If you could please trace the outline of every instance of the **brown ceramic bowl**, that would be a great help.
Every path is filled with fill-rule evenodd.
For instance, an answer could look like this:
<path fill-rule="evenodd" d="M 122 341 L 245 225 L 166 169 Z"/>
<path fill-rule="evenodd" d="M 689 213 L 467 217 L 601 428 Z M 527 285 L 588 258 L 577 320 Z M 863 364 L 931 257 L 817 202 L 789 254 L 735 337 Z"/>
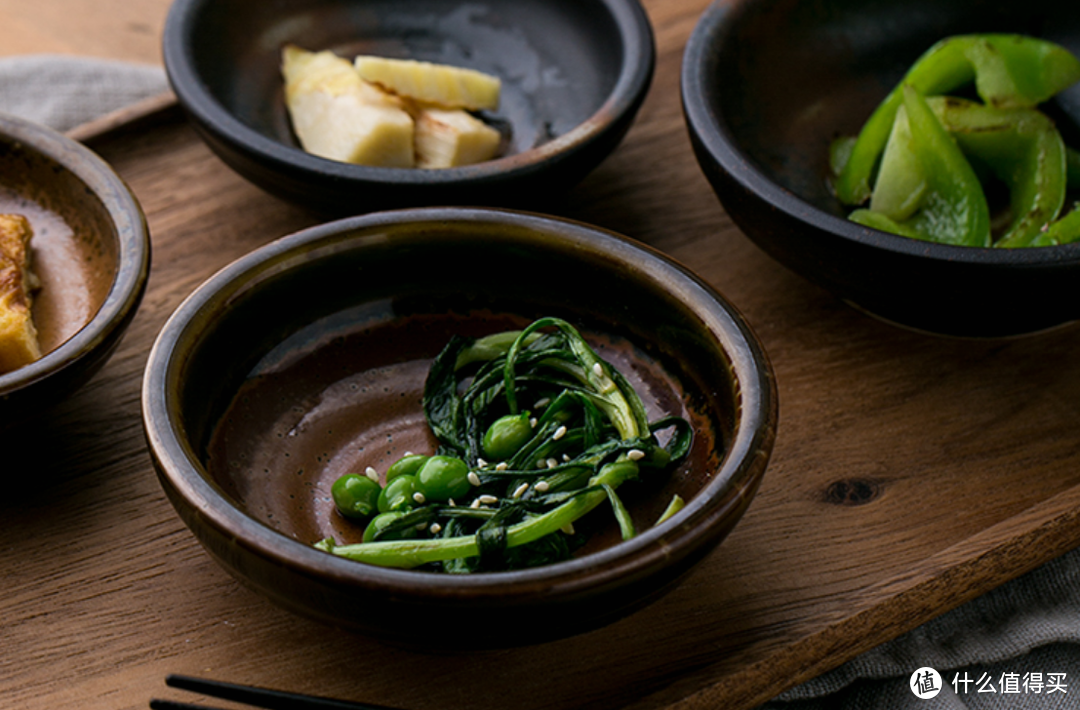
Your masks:
<path fill-rule="evenodd" d="M 514 618 L 513 624 L 477 625 L 467 636 L 475 646 L 509 646 L 558 638 L 603 626 L 657 598 L 719 543 L 741 517 L 757 488 L 772 448 L 777 412 L 775 385 L 765 354 L 742 318 L 721 296 L 682 267 L 643 245 L 589 226 L 526 213 L 484 209 L 444 208 L 382 212 L 318 226 L 281 239 L 227 266 L 185 301 L 162 330 L 147 363 L 143 394 L 145 430 L 162 485 L 179 514 L 214 558 L 245 583 L 289 610 L 401 644 L 439 647 L 445 621 L 481 613 L 490 618 Z M 695 425 L 695 445 L 686 462 L 661 483 L 627 490 L 627 502 L 643 533 L 627 542 L 617 542 L 613 522 L 582 555 L 569 561 L 520 571 L 459 575 L 381 568 L 339 558 L 313 548 L 311 544 L 331 534 L 341 542 L 359 538 L 333 511 L 327 491 L 338 474 L 373 467 L 380 471 L 406 451 L 429 452 L 433 444 L 419 403 L 429 363 L 453 333 L 480 335 L 524 324 L 544 314 L 567 318 L 634 382 L 651 414 L 681 414 Z M 676 491 L 688 501 L 686 508 L 660 526 L 649 527 Z M 380 614 L 354 614 L 370 602 Z"/>
<path fill-rule="evenodd" d="M 135 197 L 109 166 L 90 150 L 50 129 L 17 118 L 0 116 L 0 212 L 26 215 L 35 234 L 31 242 L 33 269 L 42 283 L 34 297 L 32 313 L 44 357 L 0 377 L 0 427 L 22 422 L 70 394 L 104 364 L 133 318 L 145 288 L 150 262 L 150 243 L 145 218 Z"/>
<path fill-rule="evenodd" d="M 628 129 L 648 91 L 655 63 L 654 37 L 648 17 L 638 0 L 518 0 L 489 4 L 444 0 L 402 3 L 397 0 L 311 0 L 267 3 L 263 0 L 173 0 L 163 36 L 164 63 L 177 97 L 202 138 L 233 169 L 267 191 L 318 210 L 340 215 L 402 207 L 454 204 L 532 206 L 573 186 L 613 151 Z M 360 53 L 445 63 L 477 69 L 502 79 L 501 102 L 492 119 L 510 128 L 509 144 L 500 158 L 475 165 L 441 170 L 375 168 L 328 160 L 303 152 L 292 131 L 284 101 L 280 67 L 282 46 L 290 42 L 312 51 L 330 49 L 349 59 Z"/>
<path fill-rule="evenodd" d="M 1021 33 L 1049 39 L 1080 55 L 1080 3 L 1054 0 L 825 0 L 803 3 L 780 0 L 747 0 L 740 2 L 715 2 L 702 14 L 686 46 L 682 68 L 682 101 L 697 159 L 725 209 L 750 239 L 776 260 L 856 306 L 889 321 L 924 331 L 960 336 L 991 337 L 1029 333 L 1080 319 L 1080 302 L 1073 296 L 1080 276 L 1080 244 L 1022 249 L 959 247 L 906 238 L 857 225 L 846 219 L 846 211 L 827 187 L 829 144 L 837 135 L 855 135 L 871 112 L 925 50 L 947 35 L 983 32 Z M 1067 143 L 1080 148 L 1080 85 L 1073 86 L 1042 107 L 1053 116 Z"/>

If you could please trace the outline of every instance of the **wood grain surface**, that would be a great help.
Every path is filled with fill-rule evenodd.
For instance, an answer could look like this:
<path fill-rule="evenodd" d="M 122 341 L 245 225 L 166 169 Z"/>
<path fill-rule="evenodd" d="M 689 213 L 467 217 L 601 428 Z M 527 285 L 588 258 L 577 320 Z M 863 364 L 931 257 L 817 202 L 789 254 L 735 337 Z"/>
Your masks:
<path fill-rule="evenodd" d="M 141 431 L 139 392 L 146 355 L 159 328 L 182 299 L 213 272 L 251 249 L 321 219 L 253 188 L 212 155 L 175 112 L 88 141 L 128 182 L 146 210 L 153 237 L 153 268 L 146 298 L 119 352 L 93 380 L 17 441 L 0 441 L 7 495 L 0 498 L 0 706 L 30 710 L 145 708 L 151 697 L 187 698 L 163 685 L 170 671 L 412 709 L 662 708 L 749 708 L 1074 547 L 1080 540 L 1080 329 L 1074 326 L 1023 338 L 987 341 L 939 338 L 903 330 L 866 316 L 773 263 L 731 224 L 693 160 L 679 105 L 678 76 L 683 46 L 707 0 L 646 0 L 659 45 L 657 74 L 639 119 L 618 151 L 551 211 L 621 232 L 665 251 L 708 280 L 744 313 L 760 337 L 776 369 L 781 411 L 776 451 L 760 492 L 737 530 L 678 589 L 648 608 L 599 632 L 536 647 L 459 655 L 429 655 L 390 647 L 293 616 L 237 583 L 205 554 L 172 510 L 155 478 Z M 158 63 L 167 0 L 0 0 L 0 25 L 14 29 L 4 54 L 46 51 Z M 448 628 L 513 620 L 447 619 Z"/>

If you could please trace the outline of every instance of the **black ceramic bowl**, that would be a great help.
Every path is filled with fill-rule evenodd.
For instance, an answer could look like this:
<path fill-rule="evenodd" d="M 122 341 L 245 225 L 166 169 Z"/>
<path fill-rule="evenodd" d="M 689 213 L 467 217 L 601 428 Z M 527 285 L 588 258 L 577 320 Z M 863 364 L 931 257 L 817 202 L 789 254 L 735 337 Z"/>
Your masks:
<path fill-rule="evenodd" d="M 737 312 L 711 288 L 661 254 L 619 236 L 580 224 L 525 213 L 486 209 L 440 208 L 377 213 L 318 226 L 278 240 L 223 269 L 184 302 L 163 328 L 148 360 L 143 391 L 144 421 L 150 450 L 167 497 L 209 553 L 238 578 L 280 605 L 317 619 L 405 645 L 438 648 L 446 620 L 482 615 L 514 622 L 471 626 L 466 643 L 491 647 L 533 643 L 595 629 L 638 609 L 670 588 L 724 538 L 744 512 L 760 483 L 773 443 L 777 412 L 775 385 L 765 354 Z M 362 531 L 336 515 L 327 490 L 341 473 L 385 468 L 407 451 L 431 453 L 435 444 L 422 414 L 421 395 L 429 364 L 452 334 L 480 335 L 525 325 L 540 315 L 562 316 L 575 324 L 603 356 L 628 375 L 654 419 L 662 413 L 684 415 L 695 427 L 695 444 L 686 462 L 662 481 L 626 491 L 640 534 L 623 543 L 608 518 L 583 554 L 569 561 L 526 570 L 463 575 L 381 568 L 333 556 L 311 546 L 323 537 L 354 543 Z M 675 492 L 689 502 L 683 510 L 659 526 L 652 525 Z M 379 614 L 355 614 L 356 608 L 378 608 Z M 543 277 L 559 273 L 557 287 Z"/>
<path fill-rule="evenodd" d="M 348 214 L 395 207 L 454 204 L 519 205 L 572 187 L 614 149 L 629 127 L 648 89 L 655 61 L 652 29 L 638 0 L 504 0 L 482 4 L 450 0 L 310 0 L 267 3 L 262 0 L 174 0 L 164 31 L 164 60 L 172 86 L 201 136 L 224 161 L 252 182 L 277 195 L 329 213 Z M 289 41 L 309 50 L 331 49 L 349 58 L 361 53 L 439 62 L 478 69 L 502 78 L 502 101 L 495 117 L 511 126 L 511 142 L 502 158 L 471 166 L 439 170 L 372 168 L 328 160 L 305 153 L 294 138 L 285 107 L 280 69 L 280 48 Z"/>
<path fill-rule="evenodd" d="M 830 0 L 803 4 L 779 0 L 716 2 L 703 13 L 685 49 L 681 88 L 685 115 L 698 161 L 729 215 L 749 238 L 781 263 L 859 307 L 888 320 L 925 331 L 965 336 L 1002 336 L 1036 331 L 1080 318 L 1080 302 L 1073 296 L 1080 276 L 1080 245 L 1015 250 L 951 247 L 901 237 L 852 224 L 826 185 L 828 146 L 837 135 L 853 135 L 917 57 L 939 39 L 960 33 L 1009 32 L 1044 37 L 1080 55 L 1080 4 L 1043 0 L 1016 2 L 1005 0 Z M 1079 147 L 1080 86 L 1073 86 L 1043 108 L 1055 118 L 1068 144 Z"/>
<path fill-rule="evenodd" d="M 0 116 L 0 212 L 25 215 L 35 235 L 31 240 L 32 266 L 42 285 L 34 294 L 32 315 L 43 354 L 39 360 L 0 375 L 0 429 L 26 421 L 67 396 L 85 382 L 106 362 L 133 318 L 145 290 L 150 260 L 149 235 L 143 212 L 127 186 L 101 158 L 82 145 L 50 129 L 15 117 Z"/>

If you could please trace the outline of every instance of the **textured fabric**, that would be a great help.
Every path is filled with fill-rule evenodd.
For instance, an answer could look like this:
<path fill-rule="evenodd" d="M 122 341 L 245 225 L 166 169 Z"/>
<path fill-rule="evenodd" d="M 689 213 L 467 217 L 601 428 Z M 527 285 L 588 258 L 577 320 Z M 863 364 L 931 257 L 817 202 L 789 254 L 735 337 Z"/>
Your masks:
<path fill-rule="evenodd" d="M 0 59 L 0 111 L 63 131 L 167 90 L 168 86 L 164 71 L 161 67 L 109 60 L 53 55 L 23 55 Z"/>
<path fill-rule="evenodd" d="M 1080 549 L 1065 555 L 856 658 L 834 670 L 785 692 L 759 710 L 1037 710 L 1080 709 Z M 942 679 L 943 690 L 934 698 L 922 699 L 915 695 L 910 685 L 913 672 L 926 666 L 937 670 Z"/>

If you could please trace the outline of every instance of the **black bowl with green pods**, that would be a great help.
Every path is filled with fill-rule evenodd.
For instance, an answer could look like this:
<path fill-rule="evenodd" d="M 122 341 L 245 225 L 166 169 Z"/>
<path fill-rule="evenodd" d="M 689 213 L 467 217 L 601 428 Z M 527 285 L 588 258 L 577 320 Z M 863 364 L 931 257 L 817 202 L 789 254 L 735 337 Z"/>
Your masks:
<path fill-rule="evenodd" d="M 1051 240 L 1079 196 L 1075 148 L 1080 148 L 1080 88 L 1062 55 L 1023 49 L 1048 41 L 1067 54 L 1080 55 L 1080 5 L 1046 0 L 1019 3 L 996 0 L 829 0 L 813 3 L 750 0 L 738 3 L 715 2 L 701 16 L 685 49 L 681 83 L 684 112 L 697 159 L 724 207 L 746 235 L 776 260 L 864 311 L 909 328 L 953 336 L 994 337 L 1031 333 L 1080 319 L 1080 303 L 1073 295 L 1080 272 L 1080 244 Z M 879 121 L 877 145 L 868 140 L 853 159 L 841 151 L 894 91 L 892 118 L 902 104 L 910 133 L 897 132 L 896 146 L 921 146 L 920 173 L 896 168 L 915 148 L 890 154 L 885 150 L 899 120 Z M 927 238 L 928 224 L 950 209 L 960 227 Z M 940 41 L 958 37 L 968 38 L 935 55 L 941 66 L 914 68 Z M 912 128 L 928 110 L 942 130 L 929 139 Z M 1021 105 L 1029 120 L 990 125 L 1006 112 Z M 1060 142 L 1046 149 L 1039 126 L 1050 126 Z M 921 181 L 907 193 L 890 190 L 914 175 Z M 980 145 L 979 127 L 999 136 Z M 1020 35 L 1026 39 L 989 39 L 978 35 Z M 1029 79 L 1048 91 L 1027 91 Z M 891 215 L 891 226 L 870 211 Z M 918 91 L 898 88 L 912 82 Z M 919 196 L 908 203 L 896 196 Z"/>
<path fill-rule="evenodd" d="M 146 436 L 161 483 L 174 507 L 209 553 L 236 577 L 277 604 L 318 620 L 410 647 L 437 649 L 449 639 L 483 649 L 536 643 L 595 630 L 644 606 L 670 589 L 728 534 L 752 501 L 772 451 L 777 417 L 776 387 L 768 359 L 747 323 L 724 298 L 682 266 L 646 246 L 598 228 L 537 214 L 491 209 L 431 208 L 376 213 L 317 226 L 278 240 L 224 268 L 195 291 L 165 324 L 150 354 L 142 392 Z M 413 517 L 390 536 L 367 537 L 378 512 L 341 508 L 336 483 L 376 479 L 391 512 Z M 467 461 L 467 469 L 450 482 L 424 472 L 443 457 Z M 445 635 L 446 619 L 470 619 L 473 614 L 515 622 L 471 625 L 468 634 Z M 530 443 L 505 430 L 475 450 L 482 434 L 524 417 Z M 390 494 L 399 482 L 416 474 L 404 497 Z M 395 475 L 417 457 L 428 457 L 421 469 Z M 535 545 L 520 536 L 547 524 Z M 532 388 L 553 387 L 547 401 Z M 380 613 L 356 615 L 356 608 L 378 608 Z"/>

